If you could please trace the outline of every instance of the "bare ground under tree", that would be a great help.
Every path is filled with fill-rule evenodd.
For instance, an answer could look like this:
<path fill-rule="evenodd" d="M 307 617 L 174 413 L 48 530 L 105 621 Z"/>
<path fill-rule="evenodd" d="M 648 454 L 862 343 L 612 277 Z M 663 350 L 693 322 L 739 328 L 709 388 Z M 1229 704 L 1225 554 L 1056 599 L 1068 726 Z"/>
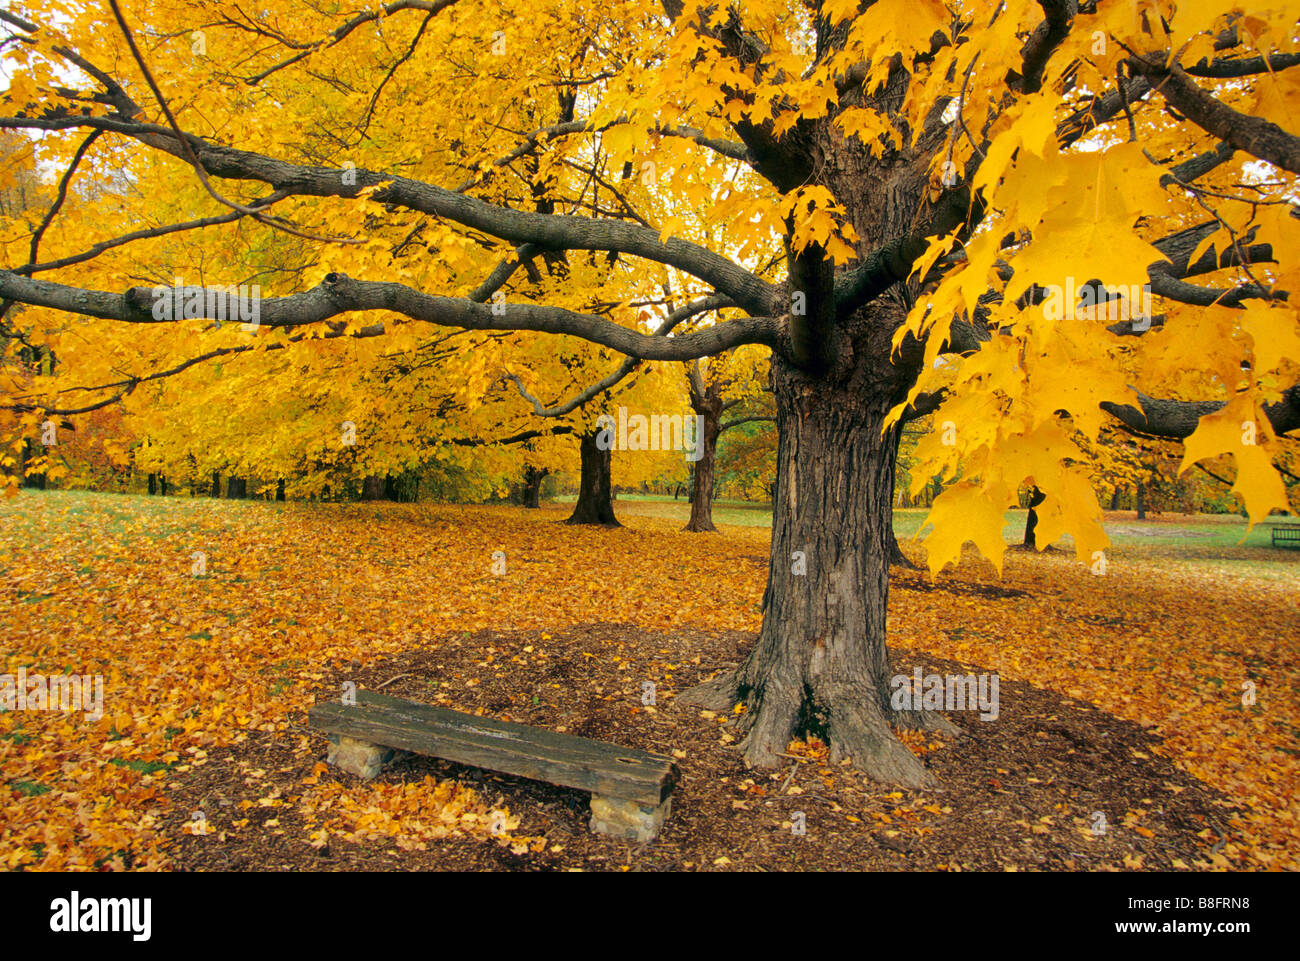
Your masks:
<path fill-rule="evenodd" d="M 471 688 L 455 687 L 455 707 L 658 751 L 684 753 L 672 814 L 657 842 L 644 847 L 588 833 L 587 794 L 420 757 L 407 757 L 380 775 L 385 783 L 418 782 L 427 775 L 455 779 L 505 803 L 521 820 L 519 833 L 546 837 L 544 851 L 519 855 L 494 842 L 455 837 L 423 851 L 399 851 L 393 843 L 333 840 L 320 851 L 308 844 L 308 827 L 295 807 L 261 808 L 257 799 L 276 793 L 293 798 L 325 752 L 324 738 L 300 729 L 276 735 L 255 732 L 240 746 L 213 751 L 209 764 L 168 780 L 163 830 L 179 838 L 173 851 L 178 867 L 197 870 L 721 870 L 1079 870 L 1136 867 L 1162 869 L 1193 864 L 1236 835 L 1225 827 L 1234 812 L 1229 802 L 1160 754 L 1160 740 L 1137 725 L 1068 698 L 1018 682 L 1002 681 L 1000 720 L 986 724 L 970 713 L 957 718 L 965 736 L 904 735 L 904 739 L 943 787 L 912 792 L 881 786 L 843 764 L 832 764 L 824 749 L 787 759 L 775 773 L 747 771 L 728 738 L 735 721 L 693 710 L 665 710 L 674 688 L 685 688 L 752 646 L 752 635 L 677 631 L 665 635 L 626 625 L 592 624 L 561 631 L 543 641 L 539 632 L 484 632 L 452 638 L 359 669 L 343 668 L 321 680 L 320 697 L 331 696 L 347 678 L 370 690 L 388 681 L 386 694 L 428 701 L 458 673 L 482 676 L 483 651 L 544 644 L 554 653 L 547 665 L 515 665 Z M 980 665 L 959 665 L 906 649 L 890 651 L 899 672 L 979 673 Z M 660 686 L 658 710 L 642 706 L 640 679 L 659 674 L 667 657 L 681 666 L 671 685 Z M 205 810 L 212 834 L 185 836 L 179 826 L 197 809 Z M 792 815 L 805 813 L 806 835 L 792 833 Z M 348 789 L 363 790 L 352 776 L 331 771 Z M 1107 833 L 1091 835 L 1099 810 L 1106 817 Z"/>

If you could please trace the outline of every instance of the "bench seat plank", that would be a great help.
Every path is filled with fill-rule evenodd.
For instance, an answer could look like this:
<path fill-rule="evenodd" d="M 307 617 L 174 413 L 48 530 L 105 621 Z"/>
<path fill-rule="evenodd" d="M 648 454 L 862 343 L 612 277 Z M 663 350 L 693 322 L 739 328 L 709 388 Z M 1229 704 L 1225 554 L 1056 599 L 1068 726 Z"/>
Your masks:
<path fill-rule="evenodd" d="M 317 704 L 309 710 L 309 725 L 328 733 L 468 765 L 655 806 L 670 796 L 678 775 L 673 759 L 646 751 L 486 717 L 475 716 L 432 705 L 413 702 L 373 692 L 358 691 L 355 706 L 336 703 Z"/>

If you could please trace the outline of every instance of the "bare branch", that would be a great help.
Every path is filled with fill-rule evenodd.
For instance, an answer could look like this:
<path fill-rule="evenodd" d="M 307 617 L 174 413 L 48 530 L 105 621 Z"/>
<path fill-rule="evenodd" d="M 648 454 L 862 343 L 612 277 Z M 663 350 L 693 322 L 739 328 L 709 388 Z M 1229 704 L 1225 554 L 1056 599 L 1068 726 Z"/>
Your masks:
<path fill-rule="evenodd" d="M 506 375 L 515 385 L 521 396 L 532 405 L 535 414 L 544 417 L 556 417 L 566 415 L 617 384 L 638 366 L 639 358 L 629 356 L 615 371 L 586 388 L 568 402 L 547 407 L 527 390 L 519 378 L 512 374 Z M 671 312 L 664 322 L 655 332 L 655 337 L 666 337 L 677 325 L 693 316 L 712 310 L 733 306 L 727 298 L 714 295 L 704 298 Z"/>

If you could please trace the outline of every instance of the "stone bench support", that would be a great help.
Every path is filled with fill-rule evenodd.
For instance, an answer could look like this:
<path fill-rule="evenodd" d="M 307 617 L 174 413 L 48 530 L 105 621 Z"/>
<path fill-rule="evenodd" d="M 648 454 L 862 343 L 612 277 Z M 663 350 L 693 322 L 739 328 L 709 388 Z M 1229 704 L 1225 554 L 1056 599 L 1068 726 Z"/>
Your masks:
<path fill-rule="evenodd" d="M 589 827 L 594 832 L 644 843 L 654 840 L 671 810 L 671 796 L 656 806 L 646 806 L 635 801 L 592 794 L 590 805 L 592 814 Z"/>

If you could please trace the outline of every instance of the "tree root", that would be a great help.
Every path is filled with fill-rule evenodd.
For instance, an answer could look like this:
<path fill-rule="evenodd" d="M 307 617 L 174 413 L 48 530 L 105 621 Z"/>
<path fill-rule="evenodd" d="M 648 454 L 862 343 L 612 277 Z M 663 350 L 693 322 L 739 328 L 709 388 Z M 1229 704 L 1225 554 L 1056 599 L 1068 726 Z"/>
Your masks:
<path fill-rule="evenodd" d="M 899 710 L 891 712 L 891 720 L 896 728 L 904 730 L 922 730 L 935 732 L 953 736 L 960 736 L 964 733 L 960 727 L 956 725 L 941 714 L 928 710 Z"/>
<path fill-rule="evenodd" d="M 696 707 L 708 710 L 729 711 L 739 699 L 739 669 L 731 669 L 722 672 L 711 679 L 682 692 L 674 701 L 674 707 Z"/>
<path fill-rule="evenodd" d="M 716 533 L 717 529 L 711 521 L 700 521 L 702 522 L 689 521 L 681 530 L 685 532 L 712 532 Z"/>
<path fill-rule="evenodd" d="M 912 562 L 902 550 L 897 540 L 891 538 L 889 562 L 891 566 L 895 566 L 912 571 L 918 571 L 922 569 L 916 564 Z"/>
<path fill-rule="evenodd" d="M 818 692 L 833 764 L 849 758 L 855 767 L 879 782 L 914 789 L 937 787 L 939 781 L 895 734 L 890 725 L 893 721 L 899 728 L 928 730 L 959 736 L 962 730 L 941 715 L 931 711 L 884 712 L 874 693 L 852 685 Z M 746 735 L 738 745 L 747 768 L 767 769 L 779 767 L 790 740 L 800 733 L 797 729 L 803 710 L 803 696 L 770 681 L 760 696 L 749 699 L 747 712 L 737 719 L 738 730 Z M 674 702 L 676 707 L 694 707 L 717 711 L 729 711 L 739 699 L 744 665 L 726 671 L 682 693 Z"/>
<path fill-rule="evenodd" d="M 828 692 L 828 715 L 827 724 L 832 764 L 850 758 L 854 767 L 878 781 L 913 789 L 932 788 L 938 785 L 937 780 L 916 755 L 895 736 L 877 700 L 869 694 L 855 688 Z"/>
<path fill-rule="evenodd" d="M 748 727 L 748 734 L 739 745 L 746 767 L 768 769 L 779 767 L 782 762 L 782 755 L 795 735 L 799 710 L 799 698 L 787 695 L 782 697 L 780 691 L 769 687 L 757 705 L 751 705 L 745 717 Z"/>

